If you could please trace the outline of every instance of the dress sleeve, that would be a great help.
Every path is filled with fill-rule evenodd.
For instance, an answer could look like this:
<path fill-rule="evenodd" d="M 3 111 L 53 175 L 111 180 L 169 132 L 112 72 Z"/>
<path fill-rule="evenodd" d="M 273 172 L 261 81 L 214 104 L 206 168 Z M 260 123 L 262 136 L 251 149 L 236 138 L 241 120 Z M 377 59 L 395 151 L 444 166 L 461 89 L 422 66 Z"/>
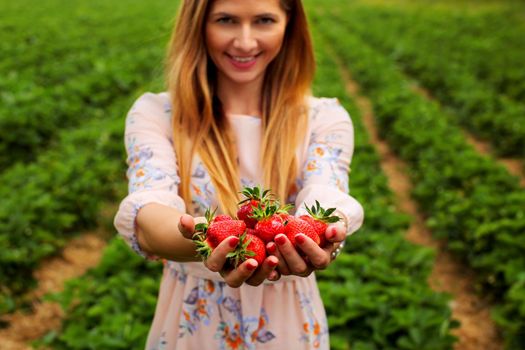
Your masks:
<path fill-rule="evenodd" d="M 171 116 L 167 100 L 156 94 L 148 93 L 143 95 L 136 101 L 126 117 L 125 132 L 125 144 L 127 155 L 127 162 L 128 194 L 121 202 L 117 213 L 114 219 L 114 225 L 118 232 L 135 251 L 146 258 L 154 258 L 145 254 L 138 245 L 135 221 L 138 211 L 148 203 L 157 203 L 172 207 L 184 213 L 185 205 L 183 200 L 178 194 L 178 186 L 180 182 L 177 167 L 176 158 L 171 139 Z"/>
<path fill-rule="evenodd" d="M 311 133 L 301 174 L 302 187 L 296 198 L 297 216 L 307 213 L 304 205 L 313 206 L 317 199 L 323 208 L 336 208 L 335 213 L 341 217 L 346 225 L 348 236 L 360 228 L 364 219 L 364 211 L 360 203 L 349 194 L 349 186 L 348 181 L 351 161 L 354 145 L 354 135 L 353 126 L 349 115 L 336 99 L 325 99 L 313 110 L 310 122 Z"/>

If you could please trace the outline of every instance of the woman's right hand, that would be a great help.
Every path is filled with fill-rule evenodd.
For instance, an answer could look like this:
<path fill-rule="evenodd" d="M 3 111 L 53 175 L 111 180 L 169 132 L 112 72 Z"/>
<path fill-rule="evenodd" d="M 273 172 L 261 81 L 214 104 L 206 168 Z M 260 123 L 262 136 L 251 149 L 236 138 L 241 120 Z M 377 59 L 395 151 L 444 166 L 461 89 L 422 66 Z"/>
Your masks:
<path fill-rule="evenodd" d="M 234 288 L 238 288 L 244 283 L 254 286 L 258 286 L 266 279 L 273 281 L 280 279 L 280 274 L 275 269 L 279 262 L 278 257 L 271 255 L 267 257 L 259 267 L 256 260 L 251 258 L 246 260 L 234 269 L 226 269 L 227 254 L 234 251 L 240 239 L 234 236 L 226 239 L 219 244 L 212 252 L 208 258 L 204 261 L 204 265 L 210 270 L 214 272 L 219 272 L 227 285 Z M 196 224 L 206 222 L 205 217 L 193 217 L 187 214 L 181 216 L 179 223 L 179 230 L 184 237 L 191 240 L 193 236 Z"/>

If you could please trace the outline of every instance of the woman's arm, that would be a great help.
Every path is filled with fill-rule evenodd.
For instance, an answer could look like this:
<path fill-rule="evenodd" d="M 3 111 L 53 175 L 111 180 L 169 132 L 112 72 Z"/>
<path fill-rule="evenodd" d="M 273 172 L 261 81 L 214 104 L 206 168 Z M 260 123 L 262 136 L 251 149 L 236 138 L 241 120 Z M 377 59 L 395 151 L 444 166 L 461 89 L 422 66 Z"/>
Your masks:
<path fill-rule="evenodd" d="M 125 141 L 128 168 L 127 172 L 129 193 L 122 201 L 115 216 L 114 224 L 118 232 L 135 251 L 146 258 L 156 258 L 160 257 L 178 261 L 189 261 L 194 260 L 194 248 L 191 241 L 184 240 L 178 228 L 179 218 L 186 210 L 184 201 L 178 194 L 178 187 L 180 180 L 178 173 L 176 156 L 172 146 L 170 116 L 165 107 L 167 99 L 158 94 L 145 93 L 134 104 L 126 118 Z"/>
<path fill-rule="evenodd" d="M 348 176 L 354 145 L 353 126 L 350 117 L 344 108 L 334 99 L 324 99 L 321 103 L 312 117 L 311 135 L 306 153 L 306 158 L 302 171 L 302 188 L 296 198 L 296 217 L 307 213 L 305 206 L 311 207 L 318 200 L 325 209 L 336 208 L 335 212 L 342 220 L 334 224 L 328 225 L 325 236 L 330 244 L 322 248 L 305 235 L 296 235 L 296 241 L 300 250 L 309 258 L 305 261 L 285 235 L 277 235 L 274 242 L 268 244 L 267 249 L 274 251 L 279 261 L 279 270 L 283 275 L 292 274 L 302 276 L 306 276 L 315 270 L 326 268 L 338 253 L 337 249 L 349 234 L 353 233 L 362 225 L 364 214 L 362 206 L 349 193 Z"/>
<path fill-rule="evenodd" d="M 193 232 L 195 222 L 187 220 L 187 228 L 182 228 L 179 224 L 183 213 L 173 208 L 156 203 L 151 203 L 146 205 L 138 211 L 136 218 L 136 231 L 138 242 L 141 248 L 146 254 L 156 256 L 170 260 L 182 262 L 193 261 L 200 261 L 196 254 L 195 245 L 191 240 L 185 238 L 182 231 L 184 230 Z"/>

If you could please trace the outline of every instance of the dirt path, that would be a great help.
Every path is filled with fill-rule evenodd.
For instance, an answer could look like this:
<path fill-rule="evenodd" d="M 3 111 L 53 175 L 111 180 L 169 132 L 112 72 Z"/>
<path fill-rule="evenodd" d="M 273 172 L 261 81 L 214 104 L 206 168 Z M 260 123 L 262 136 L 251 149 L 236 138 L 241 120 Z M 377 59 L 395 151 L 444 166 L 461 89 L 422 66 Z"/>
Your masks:
<path fill-rule="evenodd" d="M 522 160 L 514 158 L 504 158 L 495 156 L 496 153 L 494 152 L 492 147 L 489 143 L 474 137 L 472 134 L 464 130 L 463 133 L 469 144 L 473 146 L 476 151 L 484 156 L 491 158 L 506 168 L 508 172 L 518 178 L 521 186 L 525 188 L 525 172 L 524 174 L 525 165 Z M 415 83 L 411 85 L 414 91 L 428 99 L 433 101 L 435 100 L 429 91 Z"/>
<path fill-rule="evenodd" d="M 494 156 L 495 152 L 493 151 L 492 146 L 488 143 L 479 139 L 474 138 L 471 134 L 465 132 L 465 137 L 470 144 L 481 154 L 487 157 L 490 157 L 494 159 L 500 164 L 504 166 L 508 171 L 510 173 L 518 178 L 521 186 L 525 188 L 525 174 L 522 169 L 525 169 L 524 162 L 518 159 L 514 158 L 503 158 Z"/>
<path fill-rule="evenodd" d="M 450 293 L 453 298 L 451 305 L 453 317 L 461 322 L 461 326 L 452 332 L 459 339 L 454 348 L 456 350 L 495 350 L 504 349 L 496 328 L 490 317 L 490 305 L 479 297 L 473 289 L 474 281 L 474 276 L 472 272 L 456 260 L 446 249 L 443 244 L 434 239 L 424 223 L 424 219 L 418 211 L 416 203 L 410 197 L 412 185 L 407 175 L 406 166 L 396 155 L 391 152 L 387 143 L 379 139 L 374 120 L 372 106 L 369 100 L 360 95 L 358 86 L 351 77 L 349 72 L 338 62 L 345 82 L 348 94 L 356 101 L 372 143 L 377 149 L 381 159 L 381 166 L 388 178 L 390 187 L 393 191 L 400 210 L 407 213 L 414 218 L 406 237 L 414 243 L 434 248 L 437 252 L 433 270 L 429 278 L 429 284 L 434 290 Z"/>
<path fill-rule="evenodd" d="M 94 232 L 86 233 L 71 240 L 63 250 L 61 255 L 43 262 L 41 267 L 34 274 L 39 286 L 28 295 L 28 300 L 33 300 L 31 313 L 26 313 L 19 311 L 5 316 L 1 319 L 9 323 L 9 328 L 0 329 L 0 349 L 5 350 L 21 350 L 32 349 L 30 343 L 44 335 L 49 331 L 59 329 L 64 315 L 59 305 L 55 303 L 41 300 L 43 296 L 48 293 L 63 291 L 64 283 L 69 279 L 83 275 L 90 268 L 97 265 L 100 260 L 103 250 L 106 244 L 103 237 L 107 237 L 107 232 L 101 228 Z"/>

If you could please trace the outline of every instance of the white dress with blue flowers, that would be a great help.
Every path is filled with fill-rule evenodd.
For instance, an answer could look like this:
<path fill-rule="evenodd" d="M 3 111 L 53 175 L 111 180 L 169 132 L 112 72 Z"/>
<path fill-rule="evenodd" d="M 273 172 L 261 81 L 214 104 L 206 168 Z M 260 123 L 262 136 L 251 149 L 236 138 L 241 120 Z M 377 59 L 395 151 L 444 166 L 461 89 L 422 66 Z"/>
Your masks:
<path fill-rule="evenodd" d="M 182 263 L 166 261 L 155 314 L 145 349 L 193 349 L 197 350 L 238 349 L 273 349 L 278 350 L 329 349 L 327 320 L 314 273 L 306 278 L 286 275 L 276 282 L 267 281 L 258 287 L 244 285 L 239 288 L 232 288 L 226 285 L 219 274 L 211 272 L 198 262 Z M 140 207 L 153 202 L 176 208 L 180 211 L 200 216 L 206 208 L 216 206 L 215 191 L 206 170 L 197 156 L 194 161 L 191 186 L 193 208 L 187 208 L 178 194 L 179 180 L 176 159 L 172 144 L 172 131 L 170 101 L 167 93 L 146 93 L 135 102 L 126 119 L 125 141 L 128 158 L 129 195 L 123 200 L 115 218 L 115 226 L 119 233 L 134 250 L 144 256 L 137 243 L 135 232 L 135 218 Z M 298 150 L 300 169 L 295 192 L 289 199 L 298 209 L 296 215 L 304 214 L 304 204 L 312 205 L 316 199 L 325 207 L 334 207 L 347 224 L 348 235 L 362 226 L 363 210 L 360 204 L 348 194 L 348 173 L 353 150 L 353 127 L 349 115 L 336 99 L 310 97 L 309 127 L 304 143 Z M 244 115 L 228 115 L 236 140 L 239 158 L 239 169 L 243 185 L 261 184 L 261 170 L 258 162 L 261 133 L 260 118 Z"/>

